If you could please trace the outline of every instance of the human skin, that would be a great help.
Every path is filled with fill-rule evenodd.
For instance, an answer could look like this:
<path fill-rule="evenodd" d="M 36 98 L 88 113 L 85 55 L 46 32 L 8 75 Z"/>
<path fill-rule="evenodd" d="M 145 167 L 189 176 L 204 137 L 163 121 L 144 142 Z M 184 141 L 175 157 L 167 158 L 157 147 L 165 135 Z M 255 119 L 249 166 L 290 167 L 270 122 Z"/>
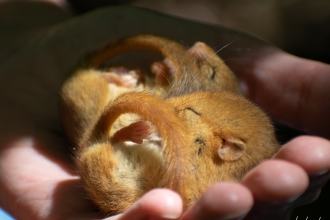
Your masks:
<path fill-rule="evenodd" d="M 330 142 L 324 138 L 330 138 L 330 131 L 325 128 L 329 125 L 328 114 L 330 107 L 324 100 L 329 100 L 330 69 L 329 65 L 292 56 L 258 39 L 239 32 L 165 16 L 146 10 L 128 7 L 120 7 L 106 8 L 83 15 L 74 17 L 55 5 L 38 2 L 15 2 L 0 5 L 1 22 L 0 27 L 1 45 L 0 56 L 2 61 L 0 65 L 0 98 L 1 102 L 0 115 L 0 205 L 17 219 L 103 219 L 83 195 L 78 174 L 75 171 L 67 149 L 68 145 L 59 122 L 58 109 L 58 92 L 63 81 L 82 54 L 118 38 L 139 33 L 150 33 L 167 37 L 183 42 L 188 46 L 197 41 L 203 41 L 212 46 L 225 45 L 235 39 L 235 48 L 250 48 L 241 58 L 231 60 L 226 53 L 218 52 L 235 72 L 247 97 L 255 101 L 276 119 L 316 135 L 326 137 L 306 136 L 299 137 L 284 145 L 274 159 L 264 162 L 249 172 L 240 183 L 218 183 L 210 187 L 196 203 L 182 216 L 182 220 L 205 219 L 233 219 L 237 216 L 241 217 L 250 211 L 244 219 L 289 219 L 291 208 L 315 199 L 322 185 L 327 181 L 330 164 Z M 145 195 L 126 212 L 107 219 L 164 219 L 177 218 L 182 214 L 181 199 L 176 193 L 166 189 L 155 189 Z M 309 184 L 309 190 L 302 194 Z M 17 8 L 25 8 L 17 13 Z"/>

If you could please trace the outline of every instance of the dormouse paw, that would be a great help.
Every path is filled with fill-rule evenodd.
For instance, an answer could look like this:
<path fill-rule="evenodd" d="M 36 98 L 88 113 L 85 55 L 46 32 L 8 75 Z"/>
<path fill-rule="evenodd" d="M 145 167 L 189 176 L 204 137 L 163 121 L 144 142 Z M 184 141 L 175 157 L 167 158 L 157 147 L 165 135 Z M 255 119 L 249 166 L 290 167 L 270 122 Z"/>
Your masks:
<path fill-rule="evenodd" d="M 107 81 L 118 86 L 129 88 L 133 88 L 137 86 L 139 82 L 143 81 L 143 77 L 140 70 L 134 69 L 128 69 L 124 67 L 120 66 L 116 67 L 112 67 L 108 68 L 107 72 L 106 72 L 102 74 Z"/>
<path fill-rule="evenodd" d="M 142 144 L 144 139 L 149 139 L 151 134 L 156 131 L 155 130 L 151 123 L 147 121 L 139 121 L 134 123 L 133 123 L 126 127 L 122 128 L 115 133 L 113 137 L 113 138 L 115 142 L 119 142 L 130 141 L 138 144 Z"/>
<path fill-rule="evenodd" d="M 151 71 L 154 75 L 155 73 L 155 80 L 157 85 L 166 86 L 170 84 L 173 79 L 175 71 L 175 67 L 173 63 L 170 60 L 166 59 L 164 61 L 160 62 L 154 62 L 151 66 Z"/>

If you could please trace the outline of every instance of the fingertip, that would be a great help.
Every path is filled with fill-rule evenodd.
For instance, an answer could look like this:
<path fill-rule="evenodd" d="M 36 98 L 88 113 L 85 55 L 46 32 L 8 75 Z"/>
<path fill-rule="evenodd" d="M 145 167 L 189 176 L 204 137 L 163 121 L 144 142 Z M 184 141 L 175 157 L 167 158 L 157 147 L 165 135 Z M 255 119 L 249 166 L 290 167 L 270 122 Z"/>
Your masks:
<path fill-rule="evenodd" d="M 253 199 L 252 195 L 248 189 L 244 186 L 240 184 L 236 183 L 220 182 L 222 183 L 217 183 L 208 188 L 197 202 L 189 208 L 181 220 L 193 220 L 206 219 L 210 220 L 215 219 L 232 219 L 237 218 L 241 216 L 245 216 L 252 207 L 253 205 Z"/>
<path fill-rule="evenodd" d="M 300 166 L 309 174 L 320 174 L 330 170 L 330 141 L 323 138 L 312 136 L 301 136 L 292 140 L 286 144 L 280 149 L 275 158 L 286 160 L 291 162 Z"/>
<path fill-rule="evenodd" d="M 182 201 L 180 196 L 176 192 L 166 189 L 155 189 L 148 192 L 144 195 L 125 212 L 119 219 L 122 220 L 126 220 L 133 219 L 137 220 L 148 219 L 178 219 L 182 215 L 183 207 Z"/>
<path fill-rule="evenodd" d="M 273 159 L 273 160 L 264 161 L 255 168 L 248 173 L 241 181 L 245 186 L 251 190 L 253 196 L 256 200 L 279 201 L 291 200 L 297 197 L 303 193 L 307 189 L 309 182 L 308 177 L 306 173 L 302 168 L 297 165 L 281 160 L 277 160 Z"/>

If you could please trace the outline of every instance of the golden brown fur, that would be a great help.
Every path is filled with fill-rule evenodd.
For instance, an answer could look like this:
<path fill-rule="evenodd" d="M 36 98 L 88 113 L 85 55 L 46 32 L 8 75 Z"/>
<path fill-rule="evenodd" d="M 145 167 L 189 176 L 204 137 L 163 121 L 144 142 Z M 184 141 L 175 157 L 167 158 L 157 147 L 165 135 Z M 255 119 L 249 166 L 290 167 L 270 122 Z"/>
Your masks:
<path fill-rule="evenodd" d="M 217 91 L 215 92 L 224 91 L 230 91 L 235 93 L 240 94 L 240 91 L 237 80 L 235 76 L 231 70 L 227 67 L 222 59 L 218 56 L 216 54 L 209 46 L 202 42 L 197 42 L 187 51 L 194 61 L 195 65 L 197 65 L 199 70 L 199 74 L 195 77 L 198 77 L 198 80 L 202 86 L 204 87 L 198 90 L 209 91 Z"/>
<path fill-rule="evenodd" d="M 182 197 L 186 208 L 199 198 L 205 188 L 218 181 L 239 181 L 246 172 L 261 161 L 272 156 L 277 151 L 278 146 L 270 120 L 261 110 L 241 95 L 234 75 L 219 57 L 215 55 L 213 50 L 203 43 L 197 43 L 188 51 L 178 44 L 167 39 L 148 35 L 141 35 L 113 43 L 99 51 L 89 58 L 86 69 L 79 69 L 64 83 L 61 94 L 61 114 L 67 135 L 77 149 L 76 156 L 76 164 L 88 195 L 103 212 L 110 214 L 123 212 L 148 190 L 158 187 L 165 187 L 177 191 Z M 165 55 L 165 60 L 152 65 L 157 79 L 163 80 L 159 74 L 164 74 L 171 83 L 171 88 L 164 87 L 168 92 L 168 98 L 159 97 L 149 85 L 137 83 L 132 89 L 113 81 L 111 76 L 94 69 L 103 65 L 106 60 L 118 54 L 139 49 L 149 49 L 159 51 Z M 149 121 L 150 125 L 142 121 Z"/>

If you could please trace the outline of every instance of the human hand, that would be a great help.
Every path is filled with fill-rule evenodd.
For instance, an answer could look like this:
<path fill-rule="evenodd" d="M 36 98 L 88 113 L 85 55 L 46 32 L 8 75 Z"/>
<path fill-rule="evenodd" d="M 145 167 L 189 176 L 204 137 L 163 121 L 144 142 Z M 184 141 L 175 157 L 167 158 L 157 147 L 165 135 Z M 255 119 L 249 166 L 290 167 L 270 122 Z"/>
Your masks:
<path fill-rule="evenodd" d="M 175 19 L 145 10 L 126 7 L 109 8 L 74 18 L 58 9 L 38 3 L 17 3 L 26 4 L 24 13 L 17 17 L 10 17 L 6 22 L 24 22 L 24 18 L 29 18 L 30 26 L 16 25 L 10 34 L 2 27 L 4 49 L 0 52 L 3 62 L 0 68 L 1 80 L 0 85 L 2 89 L 0 95 L 3 105 L 0 110 L 1 123 L 0 148 L 0 174 L 6 178 L 0 178 L 0 204 L 18 219 L 89 219 L 102 218 L 84 196 L 80 187 L 79 178 L 74 170 L 63 133 L 59 123 L 57 102 L 59 89 L 65 77 L 76 63 L 79 57 L 87 51 L 97 48 L 117 38 L 140 33 L 150 33 L 181 40 L 190 45 L 196 41 L 201 40 L 212 45 L 226 44 L 234 40 L 252 48 L 251 56 L 262 51 L 278 51 L 279 55 L 290 56 L 261 41 L 238 32 Z M 301 194 L 308 185 L 307 174 L 312 174 L 329 169 L 329 142 L 323 139 L 303 136 L 313 143 L 313 149 L 302 146 L 301 142 L 306 142 L 300 138 L 288 144 L 275 156 L 288 162 L 276 160 L 263 163 L 250 172 L 240 183 L 218 183 L 208 189 L 200 200 L 181 217 L 185 220 L 221 218 L 240 215 L 249 211 L 253 207 L 246 219 L 268 219 L 278 213 L 287 217 L 291 208 L 304 200 L 309 200 L 316 194 L 310 190 L 311 195 L 306 195 L 299 200 L 287 202 L 288 200 Z M 110 217 L 109 219 L 145 219 L 163 219 L 160 217 L 177 217 L 182 213 L 181 200 L 174 192 L 162 189 L 152 191 L 144 196 L 126 212 L 120 216 Z M 277 201 L 276 209 L 267 213 L 261 213 L 257 210 L 264 210 L 262 201 Z M 261 65 L 268 60 L 264 57 L 264 62 L 257 62 L 262 57 L 250 56 L 251 62 L 256 63 L 255 68 L 262 66 L 266 71 L 268 67 Z M 10 14 L 12 8 L 7 7 L 0 9 Z M 40 21 L 40 17 L 46 14 L 49 16 Z M 232 69 L 239 68 L 239 65 L 232 64 Z M 324 183 L 321 175 L 317 181 Z M 244 83 L 243 71 L 240 78 Z M 22 33 L 19 35 L 12 35 L 12 33 Z M 303 147 L 304 151 L 295 149 Z M 252 75 L 258 71 L 250 71 Z M 272 172 L 273 176 L 265 175 Z M 266 204 L 270 207 L 275 204 Z M 249 89 L 255 87 L 248 85 Z"/>

